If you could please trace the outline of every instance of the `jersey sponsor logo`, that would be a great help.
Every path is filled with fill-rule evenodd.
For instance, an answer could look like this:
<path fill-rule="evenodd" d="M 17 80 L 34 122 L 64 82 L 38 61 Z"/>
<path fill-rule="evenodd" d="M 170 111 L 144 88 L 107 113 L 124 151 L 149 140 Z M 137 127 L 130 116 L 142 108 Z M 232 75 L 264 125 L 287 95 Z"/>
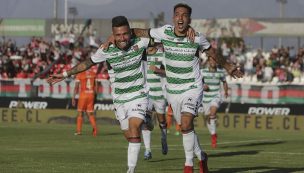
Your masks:
<path fill-rule="evenodd" d="M 48 105 L 48 103 L 47 102 L 35 101 L 18 101 L 12 100 L 9 105 L 9 108 L 17 108 L 15 107 L 30 109 L 46 109 Z"/>
<path fill-rule="evenodd" d="M 249 107 L 248 112 L 249 115 L 289 115 L 290 111 L 290 108 L 282 107 L 277 107 L 273 108 L 269 107 Z"/>

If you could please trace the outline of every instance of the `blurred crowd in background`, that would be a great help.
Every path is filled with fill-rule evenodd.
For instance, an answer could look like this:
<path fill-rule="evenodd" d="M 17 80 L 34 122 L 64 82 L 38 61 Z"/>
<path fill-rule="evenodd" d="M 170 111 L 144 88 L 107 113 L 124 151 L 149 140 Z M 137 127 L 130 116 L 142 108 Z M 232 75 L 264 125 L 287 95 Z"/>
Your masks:
<path fill-rule="evenodd" d="M 30 78 L 34 79 L 38 78 L 42 79 L 53 73 L 58 73 L 71 68 L 81 61 L 91 56 L 98 48 L 101 43 L 99 39 L 95 35 L 95 33 L 80 37 L 76 37 L 72 32 L 68 33 L 59 33 L 51 40 L 35 37 L 31 38 L 28 44 L 23 46 L 17 47 L 14 40 L 6 38 L 0 39 L 0 79 L 25 78 Z M 212 45 L 217 48 L 220 56 L 223 56 L 240 67 L 245 74 L 244 80 L 263 83 L 268 82 L 280 83 L 304 80 L 304 48 L 284 47 L 279 48 L 274 46 L 270 52 L 265 52 L 261 49 L 255 50 L 251 50 L 247 49 L 245 43 L 240 39 L 233 42 L 223 40 L 211 40 Z M 97 67 L 98 79 L 108 79 L 107 69 L 105 64 L 101 64 Z M 202 57 L 202 67 L 206 66 L 206 58 Z"/>
<path fill-rule="evenodd" d="M 32 37 L 27 45 L 17 47 L 15 42 L 11 39 L 2 39 L 0 42 L 0 79 L 23 78 L 30 78 L 34 79 L 38 78 L 42 79 L 46 78 L 49 74 L 58 73 L 71 68 L 80 62 L 89 57 L 98 49 L 100 43 L 93 34 L 86 36 L 76 38 L 74 34 L 71 32 L 67 34 L 63 32 L 59 37 L 55 35 L 54 39 L 50 41 L 40 37 Z M 98 79 L 108 79 L 106 68 L 107 67 L 102 64 L 98 66 Z"/>

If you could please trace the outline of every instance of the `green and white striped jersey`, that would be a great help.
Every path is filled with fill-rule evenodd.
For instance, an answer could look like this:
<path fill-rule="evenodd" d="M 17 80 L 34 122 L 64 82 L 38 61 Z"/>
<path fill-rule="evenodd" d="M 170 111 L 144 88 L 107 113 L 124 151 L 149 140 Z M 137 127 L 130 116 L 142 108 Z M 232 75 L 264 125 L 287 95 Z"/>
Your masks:
<path fill-rule="evenodd" d="M 111 67 L 114 73 L 110 74 L 110 80 L 111 82 L 113 99 L 114 103 L 124 103 L 140 98 L 147 97 L 146 80 L 144 76 L 145 70 L 142 61 L 143 54 L 149 43 L 150 39 L 146 38 L 136 38 L 131 40 L 132 46 L 126 51 L 120 49 L 112 45 L 106 50 L 99 48 L 95 54 L 90 59 L 95 63 L 99 63 L 103 61 L 107 61 Z"/>
<path fill-rule="evenodd" d="M 226 80 L 225 75 L 225 71 L 222 69 L 216 68 L 218 69 L 214 72 L 209 71 L 209 68 L 205 68 L 201 70 L 201 71 L 203 78 L 204 84 L 208 85 L 209 89 L 208 91 L 204 91 L 203 94 L 203 103 L 208 103 L 212 101 L 212 99 L 217 98 L 221 98 L 221 91 L 220 93 L 221 87 L 221 82 L 225 82 Z"/>
<path fill-rule="evenodd" d="M 156 53 L 152 55 L 147 54 L 147 61 L 148 65 L 147 76 L 147 83 L 149 90 L 149 98 L 153 99 L 154 100 L 158 100 L 165 99 L 163 91 L 164 79 L 165 81 L 164 77 L 162 77 L 158 74 L 156 74 L 151 70 L 148 68 L 152 65 L 157 66 L 155 67 L 160 68 L 163 63 L 164 56 L 164 52 L 160 49 L 158 49 Z"/>
<path fill-rule="evenodd" d="M 161 41 L 164 47 L 165 57 L 166 78 L 167 82 L 167 92 L 170 94 L 180 94 L 190 89 L 195 88 L 202 87 L 201 74 L 200 75 L 199 59 L 195 56 L 198 52 L 198 50 L 202 51 L 209 48 L 210 44 L 202 34 L 198 33 L 193 43 L 186 37 L 179 37 L 174 34 L 174 27 L 170 25 L 166 25 L 159 28 L 155 28 L 150 30 L 150 36 L 155 39 Z"/>

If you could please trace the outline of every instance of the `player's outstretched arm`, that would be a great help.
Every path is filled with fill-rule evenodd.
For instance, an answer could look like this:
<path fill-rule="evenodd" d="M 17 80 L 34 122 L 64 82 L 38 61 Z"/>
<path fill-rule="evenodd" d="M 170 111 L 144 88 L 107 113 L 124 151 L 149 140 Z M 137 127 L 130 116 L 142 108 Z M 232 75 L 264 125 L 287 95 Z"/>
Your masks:
<path fill-rule="evenodd" d="M 68 71 L 64 71 L 64 72 L 60 74 L 56 74 L 50 75 L 48 79 L 47 80 L 48 83 L 52 85 L 59 82 L 72 75 L 74 75 L 81 72 L 86 70 L 90 68 L 90 67 L 94 65 L 94 64 L 91 59 L 92 58 L 88 58 L 88 59 L 82 62 L 74 67 L 70 70 Z"/>
<path fill-rule="evenodd" d="M 223 81 L 224 94 L 226 99 L 228 96 L 228 85 L 226 81 L 224 83 Z"/>
<path fill-rule="evenodd" d="M 213 48 L 211 48 L 206 51 L 207 56 L 213 58 L 217 63 L 218 64 L 222 66 L 224 68 L 225 68 L 229 75 L 230 75 L 234 78 L 239 78 L 243 77 L 243 73 L 239 70 L 239 67 L 227 61 L 224 57 L 220 56 L 217 56 L 216 54 L 216 50 Z"/>
<path fill-rule="evenodd" d="M 144 29 L 136 28 L 132 28 L 131 30 L 133 35 L 135 35 L 137 37 L 143 37 L 150 38 L 149 29 Z"/>
<path fill-rule="evenodd" d="M 149 31 L 150 33 L 150 29 L 133 28 L 132 28 L 131 31 L 132 31 L 132 35 L 135 35 L 137 37 L 144 37 L 149 38 L 151 37 Z M 187 31 L 187 35 L 186 35 L 189 39 L 190 40 L 193 42 L 194 42 L 194 40 L 196 33 L 194 29 L 190 26 L 189 26 Z"/>

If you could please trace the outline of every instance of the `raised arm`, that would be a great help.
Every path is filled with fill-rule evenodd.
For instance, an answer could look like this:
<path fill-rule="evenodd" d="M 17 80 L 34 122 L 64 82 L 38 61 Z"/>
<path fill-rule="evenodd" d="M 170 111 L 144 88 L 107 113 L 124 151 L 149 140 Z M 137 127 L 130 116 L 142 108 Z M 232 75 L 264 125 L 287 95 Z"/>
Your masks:
<path fill-rule="evenodd" d="M 218 64 L 222 66 L 224 68 L 225 68 L 229 75 L 230 75 L 235 78 L 239 78 L 243 76 L 243 73 L 239 70 L 237 66 L 229 62 L 222 56 L 218 56 L 215 49 L 211 47 L 212 48 L 207 49 L 206 52 L 207 56 L 213 58 L 217 63 Z"/>
<path fill-rule="evenodd" d="M 228 96 L 228 85 L 226 81 L 223 81 L 223 86 L 225 98 L 229 97 Z"/>
<path fill-rule="evenodd" d="M 90 67 L 94 65 L 94 64 L 91 59 L 92 58 L 89 58 L 87 59 L 74 67 L 70 70 L 68 71 L 64 71 L 64 72 L 60 74 L 56 74 L 50 75 L 50 76 L 47 80 L 48 83 L 50 84 L 54 84 L 61 81 L 70 76 L 73 75 L 77 74 L 90 68 Z"/>
<path fill-rule="evenodd" d="M 144 29 L 136 28 L 132 28 L 131 30 L 132 34 L 136 36 L 137 37 L 144 37 L 149 38 L 151 37 L 150 33 L 150 29 Z M 191 26 L 190 26 L 189 25 L 186 36 L 189 37 L 187 38 L 193 42 L 195 37 L 196 32 L 195 31 Z"/>
<path fill-rule="evenodd" d="M 150 29 L 144 29 L 136 28 L 132 28 L 131 30 L 132 34 L 136 36 L 137 37 L 143 37 L 150 38 L 150 34 L 149 33 Z"/>

